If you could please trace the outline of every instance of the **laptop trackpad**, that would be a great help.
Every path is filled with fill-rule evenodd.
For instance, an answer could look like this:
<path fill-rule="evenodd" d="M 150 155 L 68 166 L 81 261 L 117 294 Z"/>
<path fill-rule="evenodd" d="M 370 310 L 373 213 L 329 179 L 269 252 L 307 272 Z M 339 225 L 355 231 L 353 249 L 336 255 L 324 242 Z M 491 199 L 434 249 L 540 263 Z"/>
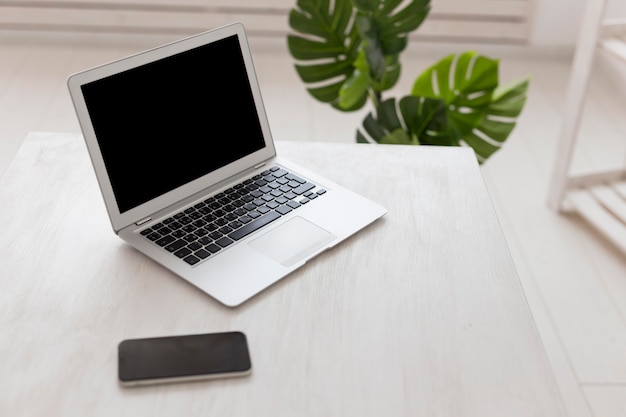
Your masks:
<path fill-rule="evenodd" d="M 327 231 L 300 217 L 294 217 L 294 218 L 275 228 L 249 243 L 250 246 L 287 267 L 292 265 L 313 253 L 334 239 L 336 237 Z"/>

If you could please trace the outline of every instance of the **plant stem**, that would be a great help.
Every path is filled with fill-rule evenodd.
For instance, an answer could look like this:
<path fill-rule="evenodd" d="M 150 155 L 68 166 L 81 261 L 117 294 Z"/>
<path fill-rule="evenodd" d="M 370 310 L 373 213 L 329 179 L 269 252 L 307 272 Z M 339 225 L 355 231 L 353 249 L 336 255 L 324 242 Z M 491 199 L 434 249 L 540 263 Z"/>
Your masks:
<path fill-rule="evenodd" d="M 381 100 L 381 96 L 380 92 L 378 92 L 371 88 L 369 88 L 368 91 L 369 98 L 378 117 L 378 111 L 380 104 Z"/>

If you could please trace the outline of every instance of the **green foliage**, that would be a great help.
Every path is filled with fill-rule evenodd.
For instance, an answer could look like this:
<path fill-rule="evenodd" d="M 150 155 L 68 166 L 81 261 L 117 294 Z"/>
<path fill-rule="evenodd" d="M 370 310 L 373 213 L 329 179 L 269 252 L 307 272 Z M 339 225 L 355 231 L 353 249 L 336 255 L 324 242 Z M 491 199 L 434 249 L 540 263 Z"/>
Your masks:
<path fill-rule="evenodd" d="M 481 163 L 493 154 L 509 136 L 525 103 L 529 79 L 503 87 L 499 86 L 498 61 L 478 54 L 472 51 L 446 57 L 424 71 L 415 81 L 411 93 L 397 101 L 393 99 L 382 100 L 382 93 L 396 85 L 401 73 L 400 54 L 406 47 L 408 35 L 420 26 L 430 11 L 430 0 L 297 0 L 296 7 L 290 11 L 289 25 L 296 33 L 288 35 L 288 46 L 291 54 L 298 61 L 295 69 L 313 97 L 342 111 L 353 111 L 361 109 L 369 98 L 374 108 L 364 119 L 361 129 L 357 130 L 357 142 L 370 143 L 458 146 L 467 145 L 473 147 Z"/>

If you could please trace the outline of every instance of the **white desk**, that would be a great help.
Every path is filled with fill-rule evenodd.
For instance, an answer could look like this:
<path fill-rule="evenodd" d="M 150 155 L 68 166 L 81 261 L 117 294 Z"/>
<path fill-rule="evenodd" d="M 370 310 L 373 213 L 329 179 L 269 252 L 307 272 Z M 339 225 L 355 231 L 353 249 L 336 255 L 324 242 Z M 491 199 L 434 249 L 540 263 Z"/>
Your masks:
<path fill-rule="evenodd" d="M 82 138 L 74 134 L 34 133 L 29 136 L 0 183 L 1 232 L 0 237 L 0 329 L 0 416 L 315 416 L 455 416 L 495 417 L 563 416 L 565 412 L 502 233 L 472 153 L 462 148 L 383 146 L 349 144 L 277 143 L 279 153 L 388 207 L 387 216 L 241 306 L 229 310 L 122 242 L 112 232 Z M 127 338 L 222 331 L 239 329 L 248 335 L 254 371 L 250 377 L 125 389 L 117 384 L 117 343 Z"/>

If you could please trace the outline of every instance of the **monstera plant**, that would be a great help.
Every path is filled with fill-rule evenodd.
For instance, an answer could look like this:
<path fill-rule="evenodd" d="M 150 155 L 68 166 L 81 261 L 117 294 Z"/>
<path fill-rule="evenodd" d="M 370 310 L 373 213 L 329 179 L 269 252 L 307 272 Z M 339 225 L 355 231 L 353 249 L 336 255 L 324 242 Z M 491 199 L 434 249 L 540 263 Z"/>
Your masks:
<path fill-rule="evenodd" d="M 499 149 L 512 131 L 525 103 L 529 80 L 525 79 L 506 86 L 499 86 L 498 61 L 471 51 L 445 57 L 417 77 L 409 94 L 401 98 L 383 98 L 383 93 L 393 87 L 399 79 L 401 71 L 400 54 L 408 45 L 408 35 L 417 29 L 427 17 L 430 10 L 430 0 L 297 0 L 296 7 L 290 11 L 289 24 L 294 33 L 288 35 L 288 49 L 296 61 L 295 68 L 313 98 L 344 112 L 360 110 L 369 102 L 373 109 L 365 118 L 356 135 L 357 142 L 370 143 L 459 146 L 464 145 L 472 147 L 481 163 Z"/>

